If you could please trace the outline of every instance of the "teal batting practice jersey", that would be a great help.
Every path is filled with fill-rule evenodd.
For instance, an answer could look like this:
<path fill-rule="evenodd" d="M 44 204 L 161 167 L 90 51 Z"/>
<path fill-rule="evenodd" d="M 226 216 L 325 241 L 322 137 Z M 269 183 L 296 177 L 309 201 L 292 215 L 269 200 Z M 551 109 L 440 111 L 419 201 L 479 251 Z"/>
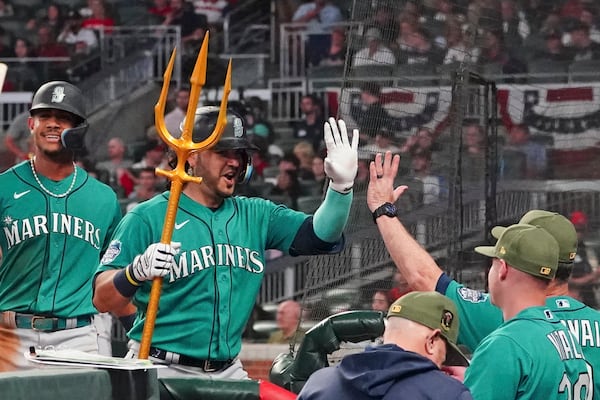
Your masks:
<path fill-rule="evenodd" d="M 438 283 L 437 290 L 446 286 L 444 294 L 453 300 L 459 311 L 461 322 L 458 341 L 472 349 L 476 349 L 480 342 L 490 333 L 502 324 L 502 311 L 492 304 L 488 294 L 467 288 L 451 279 L 446 275 L 442 275 Z M 600 312 L 568 296 L 558 296 L 546 298 L 546 307 L 555 314 L 579 341 L 586 359 L 593 366 L 600 366 Z M 594 371 L 595 394 L 600 395 L 600 371 Z"/>
<path fill-rule="evenodd" d="M 0 311 L 12 311 L 26 313 L 51 315 L 59 317 L 73 317 L 96 314 L 96 310 L 92 304 L 92 279 L 102 252 L 106 249 L 111 236 L 121 217 L 120 209 L 114 190 L 92 178 L 82 168 L 77 168 L 77 177 L 72 189 L 67 196 L 60 198 L 47 195 L 35 180 L 29 162 L 24 162 L 0 174 L 0 203 L 1 223 L 0 244 L 3 256 L 0 268 Z M 48 190 L 58 194 L 67 192 L 72 182 L 73 175 L 58 182 L 39 176 L 40 181 Z"/>
<path fill-rule="evenodd" d="M 260 198 L 230 197 L 216 210 L 204 207 L 182 193 L 171 240 L 181 243 L 181 250 L 176 259 L 177 267 L 164 278 L 152 342 L 153 347 L 201 359 L 228 360 L 237 356 L 241 348 L 241 335 L 255 303 L 265 270 L 265 249 L 278 249 L 287 253 L 299 228 L 308 216 Z M 99 267 L 99 272 L 128 266 L 137 254 L 142 254 L 150 244 L 160 241 L 169 194 L 165 192 L 138 206 L 124 216 Z M 152 281 L 144 283 L 134 296 L 133 301 L 138 308 L 138 316 L 128 336 L 141 342 L 144 312 L 147 308 Z"/>
<path fill-rule="evenodd" d="M 525 309 L 487 336 L 478 347 L 466 372 L 464 384 L 470 389 L 474 399 L 483 400 L 512 400 L 516 399 L 547 400 L 593 399 L 592 367 L 584 358 L 582 349 L 577 340 L 551 311 L 544 306 Z"/>

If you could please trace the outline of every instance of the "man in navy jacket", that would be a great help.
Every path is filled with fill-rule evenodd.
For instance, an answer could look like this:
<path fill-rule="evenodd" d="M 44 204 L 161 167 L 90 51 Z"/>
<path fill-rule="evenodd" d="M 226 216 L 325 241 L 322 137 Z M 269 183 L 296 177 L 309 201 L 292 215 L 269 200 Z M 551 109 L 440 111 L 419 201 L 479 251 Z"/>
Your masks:
<path fill-rule="evenodd" d="M 369 400 L 376 399 L 389 400 L 393 399 L 472 400 L 470 392 L 460 381 L 445 374 L 441 369 L 442 365 L 467 366 L 469 362 L 456 345 L 459 327 L 458 312 L 453 302 L 448 298 L 436 292 L 411 292 L 396 300 L 389 308 L 383 340 L 384 345 L 367 348 L 365 352 L 348 355 L 337 366 L 320 369 L 311 375 L 299 395 L 298 400 L 319 400 L 340 399 Z"/>

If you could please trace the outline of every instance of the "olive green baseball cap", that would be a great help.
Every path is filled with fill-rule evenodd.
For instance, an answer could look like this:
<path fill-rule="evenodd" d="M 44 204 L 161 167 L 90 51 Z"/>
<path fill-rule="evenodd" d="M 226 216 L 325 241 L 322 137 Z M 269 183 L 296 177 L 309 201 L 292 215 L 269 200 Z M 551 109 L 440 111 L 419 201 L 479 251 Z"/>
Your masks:
<path fill-rule="evenodd" d="M 501 259 L 507 262 L 510 266 L 530 275 L 550 280 L 554 278 L 558 267 L 558 244 L 551 234 L 544 229 L 540 227 L 527 224 L 516 224 L 505 228 L 499 237 L 495 246 L 479 246 L 475 248 L 475 251 L 486 256 Z"/>
<path fill-rule="evenodd" d="M 558 243 L 559 257 L 559 262 L 566 263 L 572 263 L 576 256 L 578 241 L 576 230 L 573 224 L 567 218 L 560 214 L 553 212 L 541 210 L 532 210 L 523 215 L 519 222 L 521 224 L 528 224 L 541 227 L 551 234 Z M 491 232 L 494 237 L 498 239 L 502 233 L 507 228 L 498 226 L 493 228 Z"/>
<path fill-rule="evenodd" d="M 451 299 L 437 292 L 425 292 L 413 291 L 397 299 L 390 307 L 388 311 L 387 318 L 398 317 L 407 319 L 432 329 L 440 329 L 442 335 L 445 339 L 447 343 L 447 354 L 444 364 L 451 366 L 469 366 L 469 361 L 456 344 L 459 330 L 459 320 L 457 308 Z"/>

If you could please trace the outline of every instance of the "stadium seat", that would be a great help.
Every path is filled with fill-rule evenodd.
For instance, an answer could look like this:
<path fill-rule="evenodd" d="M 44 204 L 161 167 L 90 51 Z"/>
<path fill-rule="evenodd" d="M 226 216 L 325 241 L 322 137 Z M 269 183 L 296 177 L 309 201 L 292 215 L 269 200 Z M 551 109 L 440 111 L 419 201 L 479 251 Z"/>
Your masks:
<path fill-rule="evenodd" d="M 568 63 L 546 60 L 533 60 L 528 63 L 528 71 L 529 75 L 528 80 L 529 83 L 563 83 L 567 82 Z"/>
<path fill-rule="evenodd" d="M 572 82 L 595 82 L 599 80 L 600 76 L 600 60 L 582 60 L 573 62 L 568 66 L 569 80 Z"/>
<path fill-rule="evenodd" d="M 398 86 L 434 86 L 438 84 L 436 66 L 431 64 L 401 64 L 395 66 L 393 76 Z"/>
<path fill-rule="evenodd" d="M 313 88 L 321 88 L 325 87 L 330 86 L 340 87 L 342 85 L 344 76 L 344 65 L 334 66 L 324 66 L 312 67 L 308 69 L 308 78 Z"/>

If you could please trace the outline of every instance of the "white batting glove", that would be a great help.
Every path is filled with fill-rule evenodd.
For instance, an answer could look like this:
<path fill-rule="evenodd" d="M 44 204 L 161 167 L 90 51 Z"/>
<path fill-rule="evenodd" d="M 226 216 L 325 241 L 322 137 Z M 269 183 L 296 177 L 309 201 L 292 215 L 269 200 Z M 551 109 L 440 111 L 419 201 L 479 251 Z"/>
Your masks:
<path fill-rule="evenodd" d="M 353 186 L 355 177 L 357 173 L 358 159 L 358 149 L 359 133 L 357 128 L 353 130 L 352 144 L 350 144 L 345 122 L 340 118 L 337 122 L 334 118 L 330 118 L 324 125 L 324 140 L 327 150 L 327 156 L 324 161 L 324 167 L 326 175 L 331 179 L 330 185 L 333 190 L 344 194 L 350 192 Z"/>
<path fill-rule="evenodd" d="M 173 242 L 170 244 L 156 243 L 152 244 L 146 249 L 144 253 L 135 257 L 133 263 L 127 267 L 129 275 L 132 279 L 139 283 L 153 279 L 157 277 L 164 277 L 169 273 L 174 262 L 174 256 L 179 253 L 181 245 L 179 242 Z"/>

